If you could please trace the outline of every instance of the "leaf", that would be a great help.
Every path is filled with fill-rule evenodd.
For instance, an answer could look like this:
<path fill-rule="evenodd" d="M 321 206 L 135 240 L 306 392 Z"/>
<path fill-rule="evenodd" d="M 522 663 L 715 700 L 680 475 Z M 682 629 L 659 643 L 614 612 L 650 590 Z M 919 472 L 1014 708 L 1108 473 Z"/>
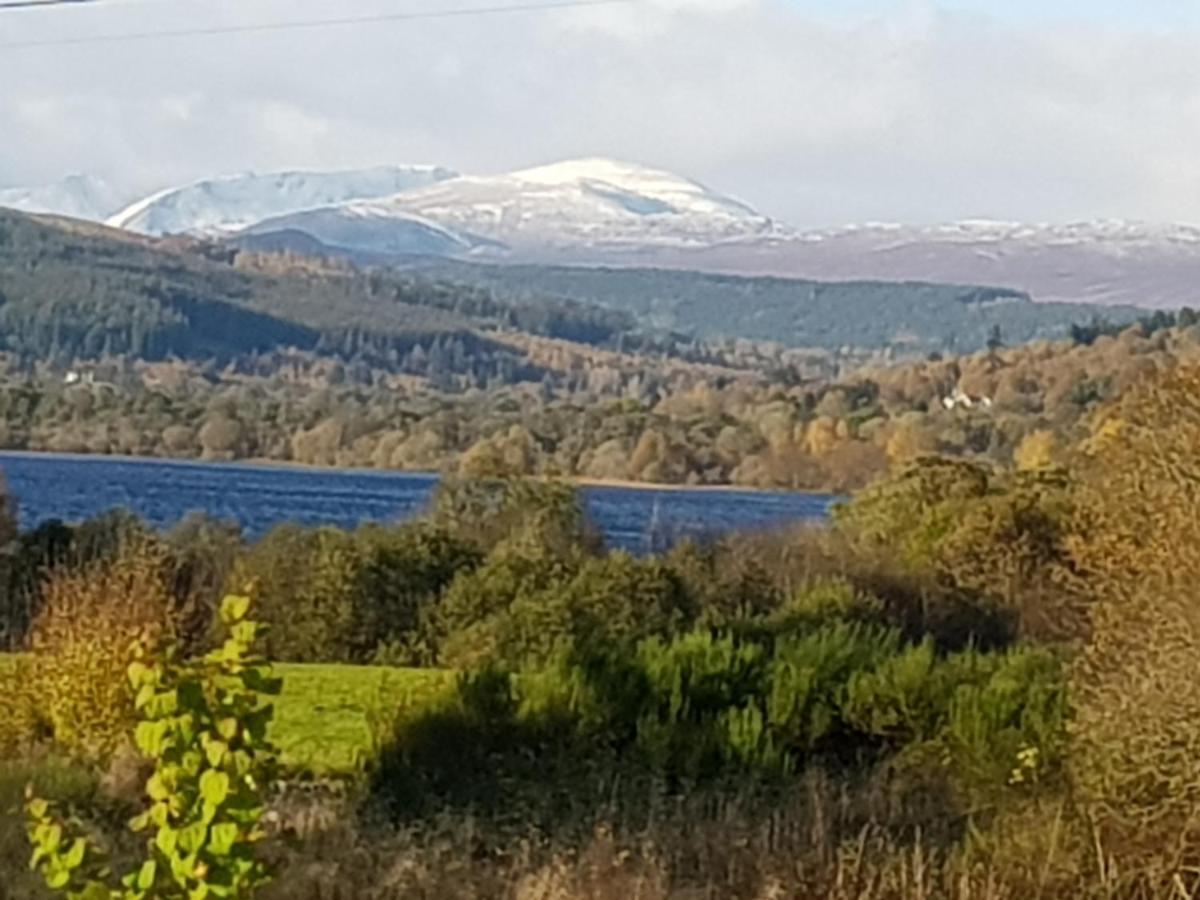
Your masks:
<path fill-rule="evenodd" d="M 228 754 L 229 748 L 227 743 L 220 740 L 208 738 L 206 734 L 204 741 L 204 749 L 209 765 L 215 768 L 221 766 Z"/>
<path fill-rule="evenodd" d="M 259 668 L 249 668 L 241 674 L 242 685 L 248 690 L 267 696 L 277 696 L 281 691 L 284 679 L 268 677 L 264 670 Z"/>
<path fill-rule="evenodd" d="M 179 833 L 175 828 L 165 827 L 158 830 L 155 837 L 155 845 L 163 854 L 169 857 L 174 855 L 178 846 L 179 838 Z"/>
<path fill-rule="evenodd" d="M 145 712 L 151 719 L 162 719 L 174 714 L 179 709 L 178 692 L 174 689 L 160 692 L 156 692 L 145 702 Z"/>
<path fill-rule="evenodd" d="M 48 886 L 53 890 L 59 891 L 68 885 L 71 876 L 69 871 L 65 870 L 59 870 L 47 876 L 46 881 Z"/>
<path fill-rule="evenodd" d="M 214 807 L 220 807 L 225 801 L 229 794 L 230 782 L 228 775 L 223 772 L 208 769 L 201 777 L 199 783 L 200 794 L 207 803 Z"/>
<path fill-rule="evenodd" d="M 149 722 L 144 720 L 138 724 L 135 733 L 135 742 L 140 752 L 146 757 L 153 758 L 161 756 L 167 732 L 167 723 L 160 721 Z"/>
<path fill-rule="evenodd" d="M 209 827 L 204 823 L 200 822 L 191 824 L 179 831 L 178 842 L 179 848 L 188 855 L 192 855 L 198 852 L 205 844 Z"/>
<path fill-rule="evenodd" d="M 171 792 L 166 785 L 160 773 L 156 772 L 147 780 L 146 787 L 146 792 L 152 801 L 163 801 L 169 798 Z"/>
<path fill-rule="evenodd" d="M 209 840 L 209 850 L 216 856 L 227 856 L 231 852 L 238 837 L 238 826 L 233 823 L 222 823 L 212 827 Z"/>
<path fill-rule="evenodd" d="M 220 621 L 227 626 L 232 626 L 242 621 L 248 613 L 251 601 L 249 597 L 240 595 L 229 595 L 223 599 L 220 611 Z"/>
<path fill-rule="evenodd" d="M 233 640 L 246 647 L 252 646 L 257 638 L 259 625 L 257 623 L 249 621 L 242 621 L 233 626 L 230 632 Z"/>
<path fill-rule="evenodd" d="M 70 849 L 62 856 L 62 865 L 69 870 L 73 870 L 79 868 L 83 863 L 86 851 L 86 841 L 82 838 L 78 838 L 73 841 Z"/>
<path fill-rule="evenodd" d="M 41 798 L 30 799 L 27 805 L 27 810 L 31 818 L 41 820 L 47 817 L 49 810 L 49 802 Z"/>
<path fill-rule="evenodd" d="M 147 860 L 140 869 L 137 879 L 137 887 L 143 891 L 148 891 L 153 887 L 156 875 L 157 866 L 155 860 Z"/>
<path fill-rule="evenodd" d="M 134 661 L 128 666 L 127 673 L 128 678 L 132 687 L 136 689 L 140 689 L 146 686 L 150 676 L 152 675 L 152 670 L 142 662 L 138 661 Z"/>

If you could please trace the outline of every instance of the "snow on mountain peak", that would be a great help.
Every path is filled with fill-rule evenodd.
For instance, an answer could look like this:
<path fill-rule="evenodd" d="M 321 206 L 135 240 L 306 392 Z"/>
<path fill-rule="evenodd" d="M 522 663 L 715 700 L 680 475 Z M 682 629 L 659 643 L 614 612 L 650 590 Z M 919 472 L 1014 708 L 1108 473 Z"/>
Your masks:
<path fill-rule="evenodd" d="M 53 184 L 29 188 L 0 189 L 0 206 L 25 212 L 58 215 L 91 220 L 102 220 L 120 206 L 123 201 L 107 183 L 100 179 L 84 175 L 72 174 Z"/>
<path fill-rule="evenodd" d="M 382 197 L 456 177 L 456 173 L 437 166 L 386 166 L 367 169 L 333 172 L 297 171 L 237 175 L 203 180 L 184 187 L 164 190 L 134 204 L 108 220 L 111 226 L 153 235 L 180 233 L 219 235 L 240 231 L 265 219 L 348 202 Z"/>
<path fill-rule="evenodd" d="M 384 199 L 346 205 L 345 215 L 370 216 L 382 224 L 389 215 L 404 220 L 415 218 L 438 224 L 494 251 L 498 246 L 525 253 L 570 253 L 583 250 L 630 250 L 659 247 L 699 247 L 763 236 L 778 231 L 777 225 L 745 204 L 711 191 L 700 184 L 665 171 L 607 159 L 593 158 L 567 161 L 493 176 L 465 176 L 409 191 Z"/>

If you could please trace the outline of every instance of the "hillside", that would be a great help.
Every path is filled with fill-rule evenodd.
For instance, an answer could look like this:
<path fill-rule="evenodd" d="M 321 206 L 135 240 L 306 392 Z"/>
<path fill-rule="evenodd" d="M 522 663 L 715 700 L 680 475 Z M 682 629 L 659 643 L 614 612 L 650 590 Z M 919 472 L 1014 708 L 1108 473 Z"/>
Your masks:
<path fill-rule="evenodd" d="M 391 371 L 426 375 L 431 349 L 449 372 L 483 378 L 542 377 L 490 336 L 501 329 L 518 328 L 536 334 L 602 343 L 633 326 L 618 314 L 555 301 L 504 306 L 480 290 L 401 275 L 361 272 L 345 266 L 284 255 L 262 255 L 187 239 L 155 240 L 69 220 L 53 220 L 0 211 L 0 347 L 29 362 L 85 360 L 120 355 L 151 362 L 172 357 L 227 362 L 284 350 L 298 350 Z"/>
<path fill-rule="evenodd" d="M 427 262 L 420 269 L 433 276 L 490 290 L 510 299 L 540 295 L 559 296 L 631 314 L 644 326 L 692 334 L 703 339 L 737 338 L 773 342 L 789 346 L 833 349 L 849 346 L 892 350 L 901 355 L 934 352 L 970 352 L 981 349 L 997 336 L 1011 344 L 1066 337 L 1072 325 L 1099 317 L 1115 322 L 1130 322 L 1140 315 L 1136 308 L 1036 302 L 1020 291 L 968 284 L 936 284 L 925 282 L 843 281 L 737 277 L 658 269 L 527 266 L 486 266 Z"/>

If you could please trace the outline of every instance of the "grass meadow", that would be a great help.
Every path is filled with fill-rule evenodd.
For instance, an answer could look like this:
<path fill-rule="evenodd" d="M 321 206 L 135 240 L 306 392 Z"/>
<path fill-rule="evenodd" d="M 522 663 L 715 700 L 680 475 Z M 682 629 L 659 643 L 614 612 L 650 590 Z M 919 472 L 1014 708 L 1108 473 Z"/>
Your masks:
<path fill-rule="evenodd" d="M 437 670 L 325 664 L 276 664 L 275 673 L 283 679 L 283 691 L 277 702 L 272 734 L 286 769 L 297 775 L 321 778 L 345 776 L 357 772 L 374 751 L 375 735 L 386 732 L 386 724 L 408 707 L 427 700 L 454 684 L 453 673 Z M 15 654 L 0 654 L 0 675 L 11 670 L 20 658 Z"/>

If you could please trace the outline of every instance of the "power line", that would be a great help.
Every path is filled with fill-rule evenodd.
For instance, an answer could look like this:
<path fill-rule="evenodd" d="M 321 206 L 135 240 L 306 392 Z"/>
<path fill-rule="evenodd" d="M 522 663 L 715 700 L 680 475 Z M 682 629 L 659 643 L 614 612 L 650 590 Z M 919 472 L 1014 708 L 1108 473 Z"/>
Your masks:
<path fill-rule="evenodd" d="M 90 35 L 77 37 L 19 41 L 0 43 L 0 51 L 20 50 L 189 37 L 199 37 L 352 26 L 356 25 L 474 17 L 607 6 L 636 4 L 641 0 L 550 0 L 542 3 L 525 3 L 503 6 L 489 6 L 436 11 L 399 13 L 256 24 L 202 27 L 182 29 Z M 22 4 L 39 4 L 96 3 L 100 0 L 15 0 Z"/>
<path fill-rule="evenodd" d="M 32 9 L 45 7 L 88 4 L 99 2 L 99 0 L 5 0 L 0 3 L 0 11 L 9 10 Z"/>

